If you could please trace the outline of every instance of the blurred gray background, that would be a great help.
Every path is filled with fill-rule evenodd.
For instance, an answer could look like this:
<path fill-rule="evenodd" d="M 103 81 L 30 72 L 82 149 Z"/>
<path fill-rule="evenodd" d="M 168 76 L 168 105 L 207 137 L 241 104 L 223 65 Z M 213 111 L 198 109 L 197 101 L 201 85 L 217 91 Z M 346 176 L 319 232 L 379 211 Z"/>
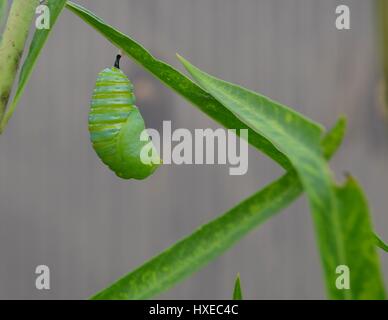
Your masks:
<path fill-rule="evenodd" d="M 117 49 L 66 9 L 61 16 L 38 62 L 25 94 L 5 133 L 0 138 L 0 299 L 84 299 L 142 263 L 197 227 L 220 214 L 281 174 L 282 170 L 267 158 L 251 149 L 248 175 L 229 177 L 227 166 L 164 166 L 146 181 L 121 181 L 102 164 L 91 148 L 87 127 L 88 106 L 97 73 L 112 64 Z M 157 56 L 180 68 L 174 54 L 178 52 L 203 69 L 222 78 L 246 86 L 291 106 L 327 126 L 332 125 L 340 114 L 348 115 L 349 129 L 343 147 L 331 163 L 340 180 L 344 171 L 350 171 L 359 179 L 369 198 L 377 231 L 388 240 L 388 158 L 387 123 L 383 118 L 377 94 L 381 75 L 375 37 L 376 25 L 373 1 L 354 0 L 147 0 L 115 1 L 78 1 L 108 22 L 140 42 Z M 324 290 L 308 205 L 304 197 L 257 229 L 224 255 L 159 298 L 192 299 L 230 298 L 236 273 L 240 272 L 245 296 L 249 299 L 324 299 Z M 128 60 L 124 58 L 123 69 L 134 82 L 139 105 L 148 127 L 160 128 L 163 120 L 173 120 L 173 128 L 218 128 L 216 124 Z M 335 27 L 335 9 L 338 4 L 348 4 L 351 10 L 351 31 L 338 31 Z M 51 268 L 51 291 L 35 290 L 35 266 L 45 264 Z M 386 278 L 388 274 L 388 255 L 381 254 Z"/>

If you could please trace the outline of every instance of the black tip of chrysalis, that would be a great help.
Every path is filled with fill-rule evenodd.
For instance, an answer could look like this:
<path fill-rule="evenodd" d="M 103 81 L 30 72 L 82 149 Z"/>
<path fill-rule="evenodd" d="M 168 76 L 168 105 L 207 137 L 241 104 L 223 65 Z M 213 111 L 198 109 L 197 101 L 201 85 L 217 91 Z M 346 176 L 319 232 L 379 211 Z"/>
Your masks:
<path fill-rule="evenodd" d="M 115 64 L 114 62 L 114 67 L 120 69 L 120 62 L 121 56 L 122 55 L 118 54 L 116 56 Z"/>

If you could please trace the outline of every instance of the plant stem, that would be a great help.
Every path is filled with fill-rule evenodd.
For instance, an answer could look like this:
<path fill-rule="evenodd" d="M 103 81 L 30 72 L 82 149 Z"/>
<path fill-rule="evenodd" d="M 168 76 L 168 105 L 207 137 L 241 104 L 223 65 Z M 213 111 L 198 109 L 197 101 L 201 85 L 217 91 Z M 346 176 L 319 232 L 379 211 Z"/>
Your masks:
<path fill-rule="evenodd" d="M 18 69 L 20 60 L 23 53 L 25 44 L 27 39 L 31 23 L 35 13 L 35 10 L 40 1 L 37 0 L 13 0 L 4 31 L 0 47 L 0 120 L 2 119 L 11 93 L 12 88 Z"/>

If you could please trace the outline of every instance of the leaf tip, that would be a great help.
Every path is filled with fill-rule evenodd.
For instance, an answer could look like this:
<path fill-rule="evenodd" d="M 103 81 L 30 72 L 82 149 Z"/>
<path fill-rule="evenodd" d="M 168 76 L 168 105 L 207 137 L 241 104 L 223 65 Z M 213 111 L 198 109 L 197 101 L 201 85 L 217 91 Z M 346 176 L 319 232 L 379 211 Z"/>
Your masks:
<path fill-rule="evenodd" d="M 382 250 L 386 252 L 388 252 L 388 244 L 383 241 L 381 237 L 379 237 L 375 232 L 373 235 L 376 246 L 380 248 Z"/>
<path fill-rule="evenodd" d="M 189 67 L 190 65 L 190 63 L 178 53 L 176 53 L 176 56 L 178 59 L 183 65 L 187 70 L 188 65 Z"/>
<path fill-rule="evenodd" d="M 346 187 L 355 187 L 359 188 L 358 183 L 355 177 L 348 171 L 344 171 L 343 174 L 345 178 L 345 181 L 343 182 L 341 187 L 345 188 Z"/>
<path fill-rule="evenodd" d="M 341 114 L 338 119 L 336 125 L 336 126 L 340 127 L 343 131 L 346 131 L 347 125 L 347 117 L 345 115 Z"/>
<path fill-rule="evenodd" d="M 233 300 L 243 300 L 241 286 L 240 275 L 238 272 L 237 274 L 234 287 L 233 296 Z"/>
<path fill-rule="evenodd" d="M 177 57 L 188 72 L 194 77 L 197 72 L 201 73 L 201 71 L 193 65 L 187 60 L 183 57 L 177 53 L 176 55 Z"/>

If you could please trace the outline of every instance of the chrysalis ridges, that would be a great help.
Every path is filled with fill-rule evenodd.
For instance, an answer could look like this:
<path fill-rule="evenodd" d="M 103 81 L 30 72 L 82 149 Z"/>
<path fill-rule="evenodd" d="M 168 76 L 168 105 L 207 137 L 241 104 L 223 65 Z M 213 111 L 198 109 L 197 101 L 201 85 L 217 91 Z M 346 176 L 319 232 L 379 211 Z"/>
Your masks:
<path fill-rule="evenodd" d="M 158 161 L 148 162 L 141 159 L 141 151 L 147 145 L 154 156 L 157 160 L 160 159 L 147 134 L 145 141 L 141 141 L 140 137 L 145 128 L 144 121 L 138 109 L 134 104 L 135 98 L 132 84 L 126 76 L 119 68 L 118 62 L 120 57 L 118 56 L 114 67 L 104 69 L 99 73 L 93 93 L 89 115 L 89 129 L 91 141 L 94 149 L 102 161 L 121 178 L 128 179 L 144 179 L 153 173 L 159 165 Z"/>

